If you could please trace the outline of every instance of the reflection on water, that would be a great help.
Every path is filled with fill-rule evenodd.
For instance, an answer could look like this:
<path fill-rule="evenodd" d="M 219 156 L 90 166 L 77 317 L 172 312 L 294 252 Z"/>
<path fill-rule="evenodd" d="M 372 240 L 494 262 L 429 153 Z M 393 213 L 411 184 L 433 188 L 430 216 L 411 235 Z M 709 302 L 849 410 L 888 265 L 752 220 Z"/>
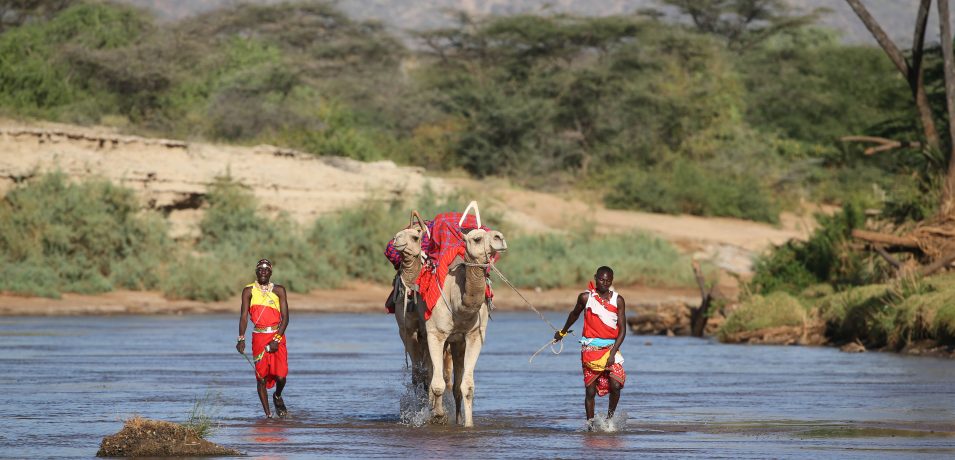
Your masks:
<path fill-rule="evenodd" d="M 615 452 L 625 446 L 625 438 L 611 434 L 603 434 L 596 433 L 592 435 L 582 437 L 583 443 L 583 447 L 594 452 Z"/>
<path fill-rule="evenodd" d="M 250 365 L 234 350 L 236 318 L 230 316 L 57 318 L 13 318 L 0 322 L 1 365 L 0 390 L 8 396 L 10 414 L 0 435 L 0 456 L 87 457 L 94 455 L 103 436 L 117 432 L 123 419 L 135 414 L 164 420 L 185 421 L 196 399 L 213 391 L 222 395 L 215 408 L 221 427 L 210 439 L 258 458 L 377 457 L 498 458 L 502 457 L 573 458 L 613 455 L 648 457 L 788 458 L 793 457 L 953 457 L 955 446 L 955 362 L 875 353 L 845 354 L 829 348 L 728 346 L 691 338 L 631 337 L 622 346 L 629 377 L 614 420 L 599 419 L 596 432 L 586 432 L 579 355 L 571 347 L 559 356 L 542 354 L 529 365 L 526 358 L 553 334 L 534 314 L 495 314 L 475 375 L 475 429 L 431 425 L 421 399 L 407 388 L 408 376 L 393 318 L 383 315 L 294 315 L 290 328 L 290 375 L 283 395 L 291 415 L 283 420 L 263 420 Z M 598 398 L 597 413 L 606 413 L 607 398 Z M 564 314 L 553 313 L 549 319 L 559 324 Z M 453 403 L 447 401 L 453 421 Z"/>
<path fill-rule="evenodd" d="M 289 440 L 284 434 L 288 428 L 272 422 L 274 420 L 264 419 L 260 419 L 255 421 L 251 431 L 251 441 L 258 443 L 284 443 Z"/>

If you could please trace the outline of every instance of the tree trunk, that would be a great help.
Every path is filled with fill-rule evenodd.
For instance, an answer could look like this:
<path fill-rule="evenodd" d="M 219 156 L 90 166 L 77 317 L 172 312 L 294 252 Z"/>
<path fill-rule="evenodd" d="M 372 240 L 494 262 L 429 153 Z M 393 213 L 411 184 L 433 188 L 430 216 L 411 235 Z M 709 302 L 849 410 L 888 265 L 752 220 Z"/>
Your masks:
<path fill-rule="evenodd" d="M 950 23 L 949 0 L 938 0 L 939 21 L 940 27 L 940 38 L 943 57 L 946 103 L 949 125 L 949 142 L 950 148 L 947 174 L 943 188 L 940 206 L 940 215 L 949 217 L 955 210 L 955 118 L 952 117 L 955 113 L 955 63 L 953 63 L 952 35 Z"/>
<path fill-rule="evenodd" d="M 925 25 L 932 0 L 921 0 L 916 23 L 915 34 L 913 46 L 913 60 L 911 68 L 907 63 L 902 53 L 864 6 L 860 0 L 845 0 L 854 11 L 908 82 L 915 102 L 924 136 L 928 145 L 937 149 L 940 145 L 939 136 L 935 125 L 932 111 L 925 93 L 922 75 L 922 51 L 924 43 Z"/>
<path fill-rule="evenodd" d="M 691 308 L 691 335 L 694 337 L 703 337 L 706 325 L 708 321 L 708 312 L 711 301 L 711 291 L 706 290 L 705 285 L 705 281 L 698 261 L 693 261 L 692 265 L 695 277 L 701 293 L 701 303 L 699 307 L 695 308 Z"/>

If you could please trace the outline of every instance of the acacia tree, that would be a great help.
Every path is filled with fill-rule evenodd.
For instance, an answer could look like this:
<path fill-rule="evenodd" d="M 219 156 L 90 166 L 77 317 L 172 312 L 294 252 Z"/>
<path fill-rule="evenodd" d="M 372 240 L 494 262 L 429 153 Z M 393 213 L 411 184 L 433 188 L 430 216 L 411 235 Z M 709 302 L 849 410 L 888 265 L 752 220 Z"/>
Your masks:
<path fill-rule="evenodd" d="M 676 8 L 682 14 L 688 16 L 697 30 L 704 33 L 717 35 L 725 38 L 730 48 L 743 50 L 775 34 L 788 29 L 798 28 L 811 23 L 828 10 L 823 8 L 816 9 L 808 14 L 799 15 L 794 13 L 784 0 L 661 0 L 662 4 Z"/>
<path fill-rule="evenodd" d="M 955 64 L 953 60 L 952 37 L 948 0 L 938 0 L 939 24 L 948 128 L 948 165 L 942 180 L 938 215 L 929 223 L 924 223 L 907 235 L 902 237 L 858 230 L 853 230 L 853 236 L 870 243 L 878 253 L 898 270 L 902 265 L 887 253 L 886 246 L 924 254 L 932 261 L 920 270 L 924 274 L 931 273 L 955 261 L 955 242 L 951 239 L 952 231 L 946 228 L 955 225 Z M 911 55 L 908 60 L 865 7 L 860 0 L 845 0 L 857 15 L 908 82 L 918 114 L 927 148 L 941 150 L 942 144 L 925 90 L 923 58 L 926 27 L 932 0 L 920 0 L 915 24 Z M 870 140 L 878 142 L 882 146 L 868 149 L 865 153 L 873 153 L 899 147 L 922 147 L 917 143 L 906 143 L 877 138 L 847 137 L 846 140 Z"/>
<path fill-rule="evenodd" d="M 10 28 L 17 27 L 34 19 L 48 19 L 52 17 L 60 11 L 77 2 L 74 0 L 4 0 L 0 2 L 0 33 Z"/>

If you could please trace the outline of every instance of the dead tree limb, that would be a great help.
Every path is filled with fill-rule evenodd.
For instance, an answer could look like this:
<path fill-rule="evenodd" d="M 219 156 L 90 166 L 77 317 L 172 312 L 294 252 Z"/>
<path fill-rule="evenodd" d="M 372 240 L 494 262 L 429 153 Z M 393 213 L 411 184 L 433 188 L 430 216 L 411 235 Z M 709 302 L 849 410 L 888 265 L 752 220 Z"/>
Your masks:
<path fill-rule="evenodd" d="M 920 248 L 917 239 L 910 237 L 892 235 L 858 229 L 854 229 L 851 233 L 852 237 L 871 243 L 906 248 Z"/>
<path fill-rule="evenodd" d="M 880 137 L 870 136 L 845 136 L 839 139 L 845 142 L 866 142 L 879 144 L 876 146 L 870 147 L 864 150 L 864 155 L 872 155 L 884 151 L 892 150 L 898 148 L 920 148 L 922 143 L 915 141 L 899 141 Z"/>
<path fill-rule="evenodd" d="M 894 267 L 896 271 L 902 270 L 902 263 L 900 262 L 887 252 L 883 246 L 878 244 L 873 244 L 872 247 L 884 260 Z"/>
<path fill-rule="evenodd" d="M 712 297 L 712 287 L 707 291 L 704 277 L 698 261 L 693 261 L 692 266 L 696 280 L 700 290 L 702 300 L 700 306 L 696 308 L 690 308 L 691 312 L 691 335 L 694 337 L 702 337 L 708 320 L 708 312 Z"/>
<path fill-rule="evenodd" d="M 954 251 L 947 254 L 928 265 L 922 266 L 919 272 L 922 276 L 926 276 L 930 275 L 954 262 L 955 262 L 955 251 Z"/>

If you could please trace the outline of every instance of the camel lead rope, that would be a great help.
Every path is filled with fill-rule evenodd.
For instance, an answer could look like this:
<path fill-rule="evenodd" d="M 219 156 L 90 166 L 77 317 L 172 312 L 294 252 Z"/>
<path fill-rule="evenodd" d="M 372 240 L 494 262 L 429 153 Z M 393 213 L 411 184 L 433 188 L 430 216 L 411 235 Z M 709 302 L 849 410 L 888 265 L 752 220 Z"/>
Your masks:
<path fill-rule="evenodd" d="M 259 379 L 259 375 L 256 367 L 252 360 L 251 360 L 247 354 L 243 353 L 242 354 L 242 355 L 249 363 L 251 367 L 252 367 L 257 379 Z"/>
<path fill-rule="evenodd" d="M 547 347 L 550 346 L 553 354 L 558 355 L 563 351 L 564 344 L 562 340 L 552 339 L 552 340 L 537 350 L 529 359 L 529 363 L 532 363 L 533 359 L 542 351 Z M 562 338 L 573 331 L 570 329 L 567 333 L 558 331 Z M 553 345 L 560 342 L 560 346 L 559 349 L 554 349 Z"/>
<path fill-rule="evenodd" d="M 559 332 L 559 329 L 557 328 L 544 317 L 542 313 L 527 300 L 513 285 L 494 264 L 488 264 L 499 277 L 506 284 L 519 295 L 519 296 L 548 326 L 552 328 L 552 331 Z M 571 335 L 576 335 L 571 332 L 573 331 L 568 331 Z"/>
<path fill-rule="evenodd" d="M 497 274 L 500 279 L 519 295 L 519 296 L 550 328 L 561 335 L 561 339 L 569 334 L 574 335 L 572 329 L 565 332 L 558 329 L 544 317 L 542 313 L 516 289 L 513 285 L 493 263 L 486 264 Z M 552 351 L 555 355 L 559 355 L 563 350 L 563 340 L 552 339 L 552 340 L 536 351 L 529 359 L 529 364 L 542 351 L 547 347 L 550 346 Z M 560 341 L 560 348 L 555 350 L 553 345 Z"/>

